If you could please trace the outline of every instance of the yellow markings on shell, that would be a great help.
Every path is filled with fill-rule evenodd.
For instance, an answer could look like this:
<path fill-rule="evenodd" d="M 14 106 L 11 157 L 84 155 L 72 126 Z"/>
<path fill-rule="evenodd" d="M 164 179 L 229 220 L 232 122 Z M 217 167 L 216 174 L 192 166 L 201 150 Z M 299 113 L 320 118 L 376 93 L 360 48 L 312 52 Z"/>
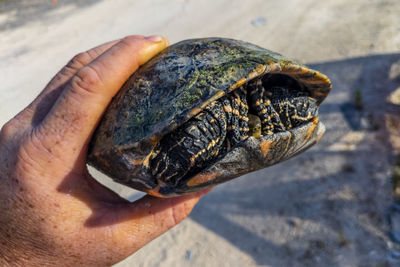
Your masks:
<path fill-rule="evenodd" d="M 272 144 L 273 144 L 273 142 L 269 140 L 265 140 L 260 143 L 260 148 L 263 155 L 265 157 L 268 153 Z"/>
<path fill-rule="evenodd" d="M 307 132 L 306 139 L 309 139 L 311 135 L 314 131 L 318 123 L 318 117 L 313 117 L 312 122 L 313 124 Z"/>
<path fill-rule="evenodd" d="M 303 78 L 299 78 L 299 81 L 303 82 L 304 84 L 311 85 L 326 84 L 326 82 L 324 81 L 319 80 L 315 79 Z"/>
<path fill-rule="evenodd" d="M 209 100 L 204 102 L 201 106 L 201 109 L 204 109 L 209 103 L 213 102 L 218 99 L 225 95 L 224 91 L 220 90 L 216 92 L 216 94 L 212 96 Z"/>
<path fill-rule="evenodd" d="M 322 97 L 327 95 L 327 93 L 325 92 L 314 91 L 312 94 L 317 97 Z"/>
<path fill-rule="evenodd" d="M 241 78 L 236 84 L 236 88 L 237 88 L 243 85 L 247 80 L 246 78 Z"/>
<path fill-rule="evenodd" d="M 257 77 L 262 74 L 266 69 L 266 67 L 267 66 L 259 64 L 261 65 L 257 65 L 255 69 L 250 73 L 249 72 L 248 79 L 248 80 L 253 79 Z"/>
<path fill-rule="evenodd" d="M 188 115 L 189 115 L 188 118 L 190 118 L 196 115 L 202 111 L 202 108 L 200 107 L 196 107 L 194 108 L 190 111 Z"/>
<path fill-rule="evenodd" d="M 202 174 L 201 174 L 201 173 L 192 178 L 187 182 L 187 186 L 195 186 L 203 184 L 211 181 L 215 179 L 221 175 L 221 173 Z"/>
<path fill-rule="evenodd" d="M 194 108 L 190 111 L 186 117 L 186 119 L 189 119 L 201 112 L 206 107 L 211 103 L 225 95 L 225 92 L 221 90 L 218 90 L 211 98 L 206 101 L 205 101 L 199 106 Z"/>
<path fill-rule="evenodd" d="M 282 68 L 283 66 L 281 73 L 284 74 L 299 75 L 304 74 L 310 72 L 310 70 L 301 66 L 296 65 L 292 64 L 286 64 L 284 62 Z"/>
<path fill-rule="evenodd" d="M 260 64 L 256 66 L 254 70 L 250 72 L 247 76 L 240 79 L 239 81 L 229 87 L 228 92 L 230 92 L 237 88 L 241 86 L 246 82 L 251 80 L 259 76 L 264 73 L 268 66 Z"/>
<path fill-rule="evenodd" d="M 154 136 L 150 136 L 149 139 L 151 145 L 155 146 L 161 139 L 160 137 L 153 135 Z"/>
<path fill-rule="evenodd" d="M 163 195 L 159 193 L 160 188 L 159 184 L 158 186 L 154 188 L 149 190 L 145 190 L 146 193 L 153 196 L 158 197 L 162 197 L 160 198 L 164 197 Z"/>
<path fill-rule="evenodd" d="M 320 84 L 329 84 L 331 89 L 331 82 L 329 78 L 325 75 L 317 71 L 315 71 L 314 74 L 313 79 L 315 80 L 319 80 L 320 82 Z"/>

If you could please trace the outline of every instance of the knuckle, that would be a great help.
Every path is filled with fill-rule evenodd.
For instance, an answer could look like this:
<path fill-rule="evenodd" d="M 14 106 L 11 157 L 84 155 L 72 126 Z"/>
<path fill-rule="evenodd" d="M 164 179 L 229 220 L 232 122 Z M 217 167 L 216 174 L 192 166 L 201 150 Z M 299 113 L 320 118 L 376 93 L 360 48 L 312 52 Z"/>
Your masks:
<path fill-rule="evenodd" d="M 70 65 L 67 65 L 63 67 L 58 74 L 58 75 L 55 76 L 55 80 L 58 81 L 62 81 L 64 79 L 71 77 L 76 71 L 76 70 L 70 67 L 68 66 Z"/>
<path fill-rule="evenodd" d="M 27 175 L 32 175 L 36 171 L 42 171 L 47 169 L 46 162 L 48 162 L 48 159 L 54 157 L 48 153 L 49 151 L 44 149 L 42 139 L 33 135 L 31 131 L 21 142 L 18 149 L 17 155 L 17 159 L 15 163 L 15 167 L 20 170 Z"/>
<path fill-rule="evenodd" d="M 90 56 L 89 55 L 87 52 L 83 52 L 76 55 L 63 67 L 59 73 L 59 76 L 64 77 L 70 77 L 75 74 L 78 70 L 85 66 L 89 61 Z"/>
<path fill-rule="evenodd" d="M 63 129 L 58 129 L 54 127 L 45 127 L 45 124 L 35 128 L 27 134 L 25 139 L 21 142 L 21 146 L 25 151 L 26 156 L 40 165 L 47 165 L 51 162 L 65 159 L 66 152 L 64 140 L 65 138 L 65 133 Z"/>
<path fill-rule="evenodd" d="M 75 90 L 91 93 L 96 93 L 96 89 L 103 84 L 102 79 L 100 74 L 96 68 L 91 66 L 85 66 L 79 70 L 71 80 L 71 84 L 74 91 Z"/>
<path fill-rule="evenodd" d="M 15 131 L 15 124 L 13 120 L 10 120 L 10 121 L 3 125 L 0 131 L 0 138 L 1 140 L 6 139 L 13 135 Z"/>
<path fill-rule="evenodd" d="M 90 55 L 86 52 L 81 52 L 76 55 L 68 62 L 67 67 L 71 69 L 78 70 L 88 64 L 90 60 Z"/>
<path fill-rule="evenodd" d="M 20 135 L 21 133 L 25 131 L 25 130 L 22 126 L 20 120 L 18 119 L 18 115 L 13 119 L 12 119 L 3 125 L 0 131 L 0 141 L 5 141 Z"/>

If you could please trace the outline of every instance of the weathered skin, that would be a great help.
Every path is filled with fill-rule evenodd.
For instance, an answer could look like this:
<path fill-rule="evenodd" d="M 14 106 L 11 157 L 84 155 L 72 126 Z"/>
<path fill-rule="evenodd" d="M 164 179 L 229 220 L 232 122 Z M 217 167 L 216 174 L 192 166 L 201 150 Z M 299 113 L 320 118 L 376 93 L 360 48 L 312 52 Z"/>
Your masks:
<path fill-rule="evenodd" d="M 324 131 L 324 127 L 316 117 L 309 122 L 288 131 L 260 137 L 250 137 L 211 165 L 177 188 L 157 180 L 146 171 L 152 150 L 161 138 L 195 115 L 210 102 L 223 96 L 249 81 L 267 74 L 277 73 L 291 76 L 299 82 L 301 89 L 309 92 L 319 105 L 329 93 L 331 86 L 330 81 L 326 76 L 290 60 L 278 54 L 251 44 L 229 39 L 209 38 L 183 41 L 168 48 L 148 62 L 132 75 L 112 102 L 102 120 L 92 140 L 88 159 L 89 163 L 121 183 L 157 196 L 172 196 L 191 192 L 232 179 L 243 174 L 275 164 L 305 150 L 320 139 Z"/>

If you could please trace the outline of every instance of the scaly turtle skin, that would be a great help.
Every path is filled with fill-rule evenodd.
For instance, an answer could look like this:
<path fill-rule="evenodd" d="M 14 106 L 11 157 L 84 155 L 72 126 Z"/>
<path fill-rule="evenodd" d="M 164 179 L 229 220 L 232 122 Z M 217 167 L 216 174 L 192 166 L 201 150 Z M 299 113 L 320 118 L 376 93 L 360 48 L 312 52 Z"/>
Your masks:
<path fill-rule="evenodd" d="M 321 138 L 325 129 L 318 119 L 318 108 L 331 89 L 330 81 L 326 76 L 273 52 L 245 42 L 230 39 L 206 38 L 183 41 L 169 47 L 145 64 L 129 78 L 108 108 L 91 141 L 88 162 L 118 182 L 159 197 L 168 197 L 197 191 L 285 160 L 307 149 Z"/>

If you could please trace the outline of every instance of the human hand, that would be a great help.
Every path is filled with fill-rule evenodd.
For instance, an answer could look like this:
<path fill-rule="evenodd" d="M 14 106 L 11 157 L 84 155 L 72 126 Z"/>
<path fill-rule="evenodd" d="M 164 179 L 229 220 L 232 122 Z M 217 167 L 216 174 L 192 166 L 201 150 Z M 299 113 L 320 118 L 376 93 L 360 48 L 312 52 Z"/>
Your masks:
<path fill-rule="evenodd" d="M 4 126 L 0 134 L 0 265 L 75 265 L 109 265 L 119 262 L 184 219 L 205 192 L 169 199 L 162 199 L 146 196 L 133 203 L 128 202 L 93 179 L 88 172 L 86 165 L 86 158 L 88 143 L 95 128 L 107 106 L 127 78 L 140 66 L 168 45 L 168 40 L 157 37 L 130 36 L 123 39 L 107 43 L 80 54 L 75 57 L 55 76 L 37 98 L 26 108 Z"/>

